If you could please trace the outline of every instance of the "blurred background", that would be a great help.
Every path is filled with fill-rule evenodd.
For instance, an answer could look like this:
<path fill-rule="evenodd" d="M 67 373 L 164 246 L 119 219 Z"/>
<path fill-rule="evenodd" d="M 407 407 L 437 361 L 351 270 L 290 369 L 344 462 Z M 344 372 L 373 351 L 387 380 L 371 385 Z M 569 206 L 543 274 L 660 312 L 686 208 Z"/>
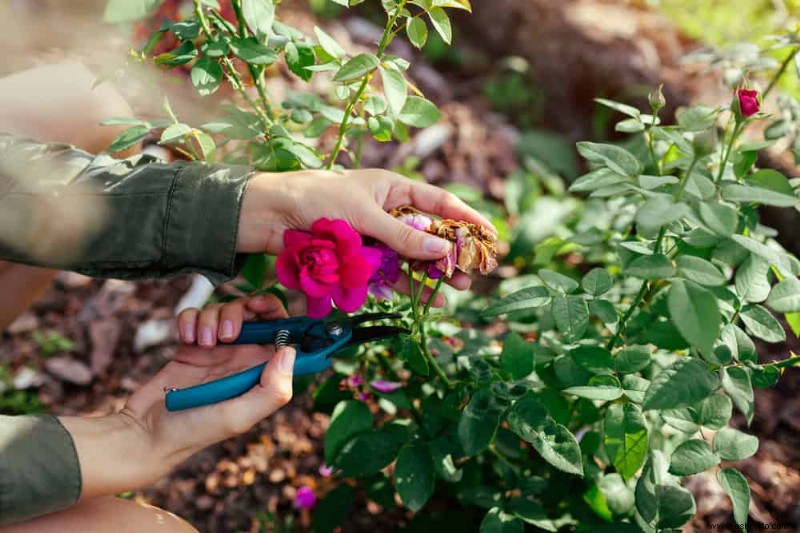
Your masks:
<path fill-rule="evenodd" d="M 509 216 L 498 219 L 507 260 L 497 275 L 508 279 L 533 246 L 555 233 L 574 208 L 565 192 L 565 183 L 582 173 L 573 144 L 579 140 L 605 141 L 618 139 L 611 112 L 593 102 L 597 96 L 646 107 L 647 94 L 663 82 L 670 117 L 678 107 L 697 102 L 720 106 L 731 99 L 730 84 L 758 59 L 767 36 L 798 23 L 799 0 L 473 0 L 474 13 L 456 16 L 452 48 L 444 44 L 433 31 L 421 52 L 399 38 L 389 52 L 412 60 L 410 79 L 445 112 L 439 124 L 415 133 L 407 144 L 371 143 L 365 148 L 363 165 L 388 168 L 450 188 L 475 205 L 502 205 Z M 95 280 L 63 272 L 50 292 L 0 337 L 0 412 L 103 413 L 121 406 L 127 394 L 154 373 L 175 352 L 174 309 L 194 284 L 192 277 L 138 283 Z M 203 531 L 273 531 L 292 524 L 308 527 L 309 513 L 291 507 L 298 487 L 308 485 L 323 492 L 331 481 L 319 473 L 327 416 L 311 410 L 312 396 L 298 394 L 292 404 L 241 438 L 228 441 L 199 454 L 152 488 L 124 496 L 152 503 L 184 516 Z M 104 22 L 105 0 L 5 0 L 0 3 L 0 77 L 36 65 L 68 61 L 81 61 L 98 74 L 114 79 L 140 117 L 161 116 L 165 93 L 183 122 L 196 125 L 214 115 L 215 106 L 199 98 L 183 76 L 146 67 L 124 69 L 131 49 L 141 48 L 147 26 Z M 800 525 L 800 380 L 791 374 L 774 389 L 757 391 L 754 431 L 762 441 L 759 453 L 741 464 L 754 492 L 750 515 L 760 521 Z M 309 33 L 316 24 L 324 28 L 349 50 L 368 49 L 381 36 L 371 1 L 349 11 L 326 0 L 285 0 L 280 7 L 282 19 Z M 698 500 L 698 514 L 688 529 L 701 532 L 730 515 L 730 502 L 715 482 L 698 476 L 691 487 Z M 405 525 L 406 513 L 364 500 L 348 520 L 347 531 L 395 530 Z M 765 212 L 765 218 L 783 234 L 783 245 L 799 253 L 798 212 Z M 780 145 L 761 162 L 797 177 L 794 154 Z M 281 101 L 292 83 L 277 72 L 267 82 L 274 101 Z M 190 297 L 201 302 L 209 294 L 197 283 Z M 796 76 L 781 90 L 800 97 Z M 798 350 L 796 339 L 771 350 Z"/>

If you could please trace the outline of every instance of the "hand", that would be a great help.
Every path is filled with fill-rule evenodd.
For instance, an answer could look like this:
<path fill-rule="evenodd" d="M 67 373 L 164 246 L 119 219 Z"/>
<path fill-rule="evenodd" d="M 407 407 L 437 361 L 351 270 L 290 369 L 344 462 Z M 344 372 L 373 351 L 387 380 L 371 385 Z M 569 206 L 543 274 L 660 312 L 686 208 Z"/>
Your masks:
<path fill-rule="evenodd" d="M 225 439 L 245 432 L 288 402 L 292 395 L 292 373 L 296 350 L 290 347 L 282 348 L 276 354 L 272 348 L 255 345 L 222 346 L 211 349 L 181 346 L 174 359 L 152 379 L 131 396 L 123 410 L 116 414 L 100 418 L 61 417 L 61 421 L 72 437 L 78 453 L 82 478 L 82 499 L 128 491 L 151 484 L 168 473 L 175 466 L 199 450 Z M 268 361 L 259 384 L 242 396 L 218 404 L 177 412 L 166 412 L 164 389 L 189 387 L 227 376 Z"/>
<path fill-rule="evenodd" d="M 489 221 L 454 195 L 434 186 L 409 179 L 385 170 L 372 169 L 340 172 L 305 171 L 275 174 L 259 174 L 252 178 L 245 193 L 239 227 L 238 251 L 247 253 L 264 252 L 277 255 L 283 247 L 282 235 L 285 229 L 308 230 L 313 222 L 319 218 L 344 219 L 360 233 L 374 238 L 386 244 L 405 257 L 423 260 L 437 259 L 446 255 L 452 245 L 447 241 L 410 227 L 390 216 L 386 210 L 403 205 L 412 205 L 420 210 L 446 218 L 470 222 L 495 231 Z M 458 274 L 448 281 L 456 288 L 465 289 L 470 285 L 469 276 Z M 398 290 L 407 291 L 408 279 L 400 279 Z"/>
<path fill-rule="evenodd" d="M 212 347 L 216 345 L 218 339 L 224 342 L 230 342 L 238 338 L 241 332 L 242 321 L 256 319 L 265 321 L 282 319 L 288 317 L 287 313 L 281 302 L 275 295 L 269 295 L 241 298 L 225 304 L 211 304 L 202 309 L 190 308 L 181 312 L 178 317 L 178 328 L 182 342 L 189 344 L 197 343 L 204 347 Z"/>

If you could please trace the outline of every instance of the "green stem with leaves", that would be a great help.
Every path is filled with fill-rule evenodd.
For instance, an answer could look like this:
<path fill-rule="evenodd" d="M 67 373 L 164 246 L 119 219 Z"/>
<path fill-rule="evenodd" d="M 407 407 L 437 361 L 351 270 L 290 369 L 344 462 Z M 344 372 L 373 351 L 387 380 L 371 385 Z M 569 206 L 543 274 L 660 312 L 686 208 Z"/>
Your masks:
<path fill-rule="evenodd" d="M 426 323 L 432 303 L 439 291 L 444 280 L 444 276 L 438 279 L 427 301 L 423 307 L 422 313 L 419 312 L 420 303 L 424 290 L 427 285 L 428 275 L 424 274 L 418 289 L 414 290 L 413 273 L 409 270 L 409 291 L 412 309 L 413 325 L 414 331 L 419 335 L 419 341 L 423 354 L 429 365 L 442 380 L 448 388 L 452 388 L 452 383 L 434 356 L 430 353 L 427 340 Z"/>
<path fill-rule="evenodd" d="M 344 115 L 340 124 L 338 133 L 334 148 L 326 165 L 327 170 L 332 169 L 335 164 L 336 160 L 342 149 L 350 120 L 354 109 L 363 96 L 375 72 L 374 70 L 364 75 L 365 76 L 352 98 L 349 99 L 346 105 Z M 395 9 L 393 13 L 388 19 L 382 37 L 375 55 L 380 62 L 383 58 L 386 49 L 392 41 L 395 35 L 392 31 L 398 19 L 402 12 L 407 0 L 401 0 Z"/>
<path fill-rule="evenodd" d="M 735 125 L 730 137 L 729 141 L 723 149 L 723 156 L 718 173 L 715 180 L 715 183 L 719 183 L 722 178 L 734 145 L 743 128 L 744 122 L 737 117 L 735 120 Z"/>

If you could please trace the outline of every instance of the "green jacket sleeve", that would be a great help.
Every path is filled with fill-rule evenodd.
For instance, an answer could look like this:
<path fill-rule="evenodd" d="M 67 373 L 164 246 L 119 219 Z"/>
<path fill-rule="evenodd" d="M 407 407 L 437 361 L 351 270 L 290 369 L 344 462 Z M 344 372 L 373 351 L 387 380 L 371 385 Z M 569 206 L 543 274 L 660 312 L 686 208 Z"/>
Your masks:
<path fill-rule="evenodd" d="M 237 232 L 243 193 L 253 169 L 245 166 L 212 165 L 196 162 L 162 163 L 145 156 L 119 161 L 106 155 L 94 156 L 65 144 L 40 144 L 32 140 L 0 133 L 0 259 L 54 268 L 73 270 L 92 276 L 128 279 L 165 276 L 185 272 L 200 272 L 217 284 L 235 276 L 239 265 L 236 249 Z"/>
<path fill-rule="evenodd" d="M 81 491 L 81 475 L 78 457 L 71 436 L 56 417 L 46 415 L 27 416 L 0 416 L 0 525 L 22 521 L 41 515 L 65 509 L 78 502 Z"/>

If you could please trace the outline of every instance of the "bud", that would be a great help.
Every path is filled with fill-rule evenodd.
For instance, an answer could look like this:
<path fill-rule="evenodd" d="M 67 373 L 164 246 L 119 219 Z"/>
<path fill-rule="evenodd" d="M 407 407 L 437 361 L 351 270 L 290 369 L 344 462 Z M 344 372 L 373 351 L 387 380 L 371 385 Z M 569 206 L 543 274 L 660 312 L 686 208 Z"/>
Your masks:
<path fill-rule="evenodd" d="M 701 157 L 713 153 L 717 147 L 717 134 L 714 129 L 710 129 L 695 133 L 692 142 L 694 150 L 696 156 Z"/>
<path fill-rule="evenodd" d="M 663 84 L 661 84 L 655 92 L 649 94 L 648 97 L 649 104 L 655 113 L 666 106 L 666 100 L 663 93 Z"/>
<path fill-rule="evenodd" d="M 760 111 L 760 97 L 758 91 L 744 88 L 740 88 L 736 90 L 734 101 L 732 105 L 733 110 L 738 117 L 748 118 L 756 114 Z"/>

